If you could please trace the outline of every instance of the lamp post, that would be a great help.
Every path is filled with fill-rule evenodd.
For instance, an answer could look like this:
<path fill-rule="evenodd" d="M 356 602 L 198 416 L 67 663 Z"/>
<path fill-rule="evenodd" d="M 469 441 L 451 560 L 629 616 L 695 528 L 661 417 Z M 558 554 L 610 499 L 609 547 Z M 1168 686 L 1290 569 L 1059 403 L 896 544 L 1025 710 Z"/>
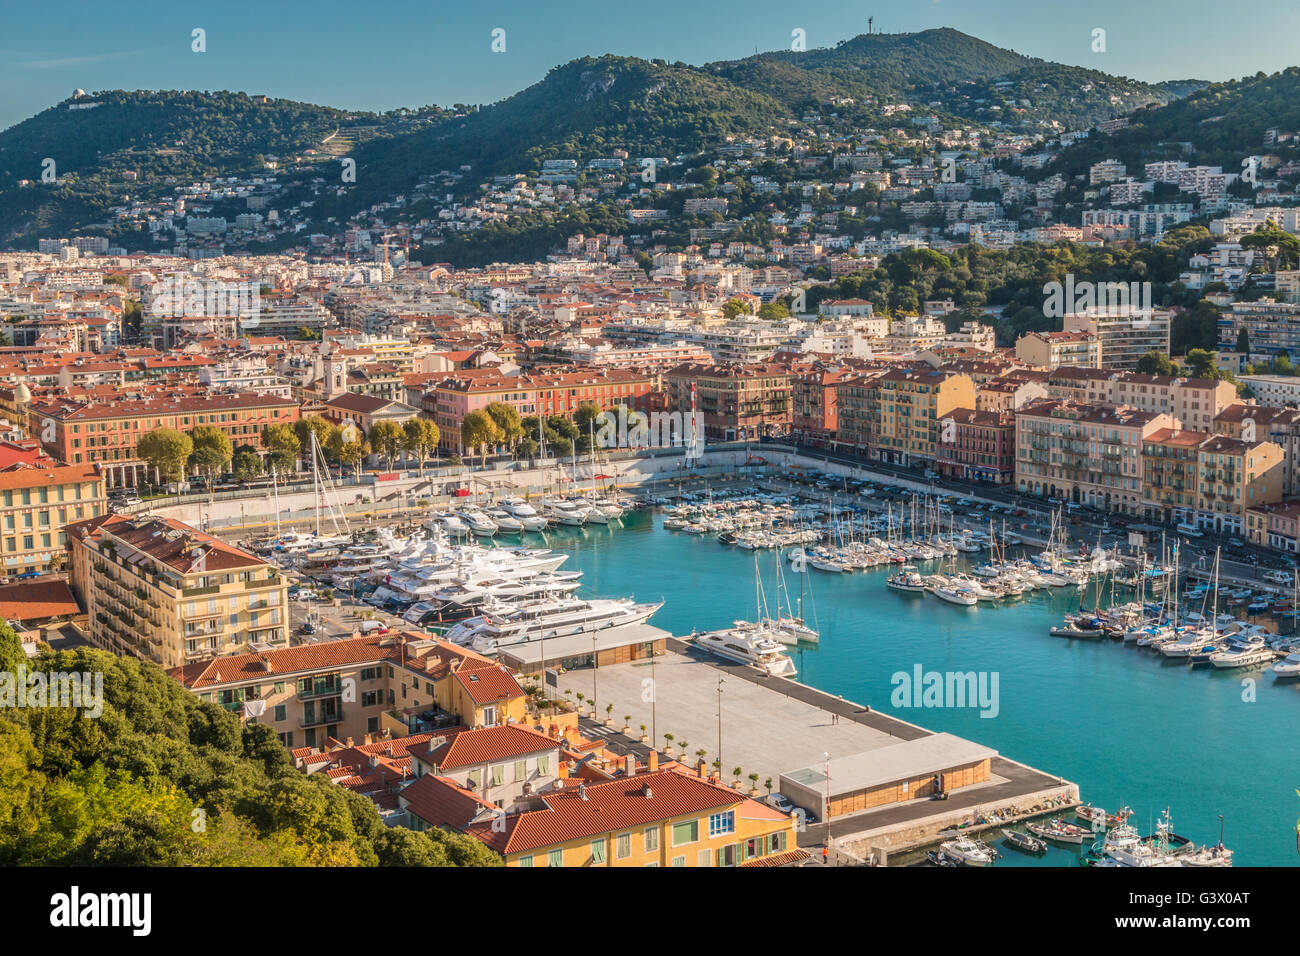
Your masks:
<path fill-rule="evenodd" d="M 718 706 L 717 714 L 718 720 L 718 739 L 717 758 L 719 766 L 719 776 L 721 776 L 721 770 L 723 758 L 722 741 L 723 737 L 722 724 L 722 686 L 725 682 L 724 678 L 719 677 L 717 684 Z"/>
<path fill-rule="evenodd" d="M 829 866 L 830 826 L 830 786 L 829 753 L 824 751 L 826 789 L 826 793 L 823 811 L 825 828 L 824 847 L 824 851 L 823 855 L 825 864 Z"/>
<path fill-rule="evenodd" d="M 593 714 L 593 719 L 595 719 L 597 712 L 597 639 L 594 633 L 592 638 L 593 650 L 592 660 L 593 676 L 593 688 L 592 692 Z"/>
<path fill-rule="evenodd" d="M 657 684 L 655 676 L 655 661 L 656 655 L 654 651 L 654 647 L 652 642 L 651 647 L 651 660 L 652 674 L 651 681 L 652 729 L 651 739 L 654 744 L 656 750 L 658 741 L 656 713 L 657 709 Z"/>

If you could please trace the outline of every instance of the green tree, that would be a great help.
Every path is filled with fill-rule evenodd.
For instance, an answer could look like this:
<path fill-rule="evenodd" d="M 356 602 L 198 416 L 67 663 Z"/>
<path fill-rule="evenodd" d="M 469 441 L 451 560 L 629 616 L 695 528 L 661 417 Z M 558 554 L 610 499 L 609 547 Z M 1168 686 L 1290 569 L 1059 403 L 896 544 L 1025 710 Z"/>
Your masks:
<path fill-rule="evenodd" d="M 747 314 L 750 311 L 748 305 L 740 299 L 733 298 L 725 302 L 722 308 L 722 313 L 725 318 L 729 320 L 743 314 Z"/>
<path fill-rule="evenodd" d="M 1138 360 L 1136 371 L 1147 374 L 1171 376 L 1176 374 L 1177 370 L 1169 356 L 1157 350 L 1152 350 L 1144 355 Z"/>
<path fill-rule="evenodd" d="M 316 416 L 310 416 L 298 419 L 293 425 L 293 431 L 298 440 L 301 455 L 305 460 L 311 455 L 311 435 L 315 435 L 317 445 L 323 450 L 329 445 L 331 436 L 337 427 L 332 423 L 323 418 Z"/>
<path fill-rule="evenodd" d="M 262 458 L 253 450 L 240 450 L 234 454 L 232 461 L 232 471 L 240 480 L 248 480 L 262 474 L 263 465 Z"/>
<path fill-rule="evenodd" d="M 468 450 L 479 449 L 481 453 L 481 463 L 485 463 L 487 448 L 498 443 L 503 439 L 500 430 L 491 416 L 482 410 L 475 410 L 465 415 L 461 424 L 461 444 Z"/>
<path fill-rule="evenodd" d="M 200 425 L 191 430 L 189 434 L 192 444 L 192 450 L 189 459 L 190 466 L 197 468 L 211 480 L 217 474 L 233 459 L 233 448 L 228 436 L 222 429 L 209 425 Z"/>
<path fill-rule="evenodd" d="M 419 464 L 419 475 L 423 477 L 426 456 L 438 448 L 441 438 L 440 429 L 431 419 L 416 417 L 407 420 L 403 425 L 403 448 L 416 456 Z"/>
<path fill-rule="evenodd" d="M 184 470 L 193 450 L 193 443 L 190 436 L 172 428 L 160 427 L 144 434 L 137 443 L 136 454 L 151 465 L 164 482 L 180 481 L 184 474 Z"/>
<path fill-rule="evenodd" d="M 522 421 L 516 408 L 506 402 L 493 402 L 486 406 L 484 410 L 492 419 L 500 433 L 501 437 L 500 441 L 513 449 L 524 436 Z"/>
<path fill-rule="evenodd" d="M 267 462 L 268 470 L 274 470 L 277 475 L 292 474 L 299 457 L 302 444 L 292 424 L 283 423 L 268 426 L 263 429 L 260 439 L 262 447 L 268 450 Z"/>
<path fill-rule="evenodd" d="M 391 421 L 378 421 L 371 427 L 368 438 L 371 446 L 377 454 L 386 457 L 390 471 L 396 457 L 402 452 L 405 438 L 402 427 Z"/>
<path fill-rule="evenodd" d="M 372 449 L 359 430 L 354 426 L 335 429 L 329 437 L 326 452 L 332 459 L 353 470 L 354 475 L 359 475 L 360 464 Z"/>

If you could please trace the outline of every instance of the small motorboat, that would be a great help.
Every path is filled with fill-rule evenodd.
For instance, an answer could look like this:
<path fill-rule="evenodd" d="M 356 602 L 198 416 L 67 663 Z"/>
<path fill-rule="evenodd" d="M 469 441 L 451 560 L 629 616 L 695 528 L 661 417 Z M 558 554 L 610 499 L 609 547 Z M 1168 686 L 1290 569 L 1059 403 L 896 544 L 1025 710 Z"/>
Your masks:
<path fill-rule="evenodd" d="M 952 868 L 957 866 L 957 863 L 947 857 L 941 851 L 929 850 L 926 855 L 926 859 L 931 865 Z"/>
<path fill-rule="evenodd" d="M 940 848 L 945 856 L 963 865 L 981 867 L 990 865 L 997 859 L 998 855 L 995 850 L 980 841 L 965 837 L 943 843 Z"/>
<path fill-rule="evenodd" d="M 1029 823 L 1026 827 L 1031 833 L 1043 839 L 1055 842 L 1081 845 L 1085 838 L 1089 838 L 1093 836 L 1092 830 L 1067 823 L 1059 818 L 1054 818 L 1044 823 Z"/>
<path fill-rule="evenodd" d="M 1022 852 L 1034 854 L 1045 853 L 1048 848 L 1046 842 L 1022 832 L 1011 830 L 1003 830 L 1005 841 L 1009 846 Z"/>
<path fill-rule="evenodd" d="M 1103 809 L 1094 807 L 1090 804 L 1085 804 L 1076 808 L 1075 813 L 1078 818 L 1092 825 L 1093 829 L 1115 827 L 1121 825 L 1133 814 L 1126 806 L 1114 814 L 1107 814 Z"/>

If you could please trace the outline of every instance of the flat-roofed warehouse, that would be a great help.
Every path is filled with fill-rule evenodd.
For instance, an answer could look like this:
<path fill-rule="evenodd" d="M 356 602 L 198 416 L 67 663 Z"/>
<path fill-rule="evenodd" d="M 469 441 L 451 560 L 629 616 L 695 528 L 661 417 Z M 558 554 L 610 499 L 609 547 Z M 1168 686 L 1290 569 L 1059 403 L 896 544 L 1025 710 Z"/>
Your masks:
<path fill-rule="evenodd" d="M 941 778 L 943 791 L 948 791 L 989 781 L 992 758 L 997 757 L 997 751 L 947 733 L 939 733 L 842 758 L 781 774 L 780 791 L 797 805 L 807 808 L 823 820 L 932 795 L 936 789 L 936 777 Z"/>
<path fill-rule="evenodd" d="M 566 670 L 592 666 L 593 655 L 599 668 L 627 662 L 644 660 L 665 654 L 669 632 L 645 623 L 619 626 L 581 634 L 527 641 L 500 648 L 497 653 L 498 661 L 524 674 L 540 673 L 544 667 L 562 667 Z"/>

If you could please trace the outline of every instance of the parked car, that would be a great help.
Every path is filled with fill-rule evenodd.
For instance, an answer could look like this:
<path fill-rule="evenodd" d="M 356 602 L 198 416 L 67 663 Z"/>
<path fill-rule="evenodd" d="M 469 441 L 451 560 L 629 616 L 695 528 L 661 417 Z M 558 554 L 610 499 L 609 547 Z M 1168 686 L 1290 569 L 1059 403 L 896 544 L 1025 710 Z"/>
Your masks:
<path fill-rule="evenodd" d="M 793 814 L 797 808 L 791 800 L 782 793 L 777 792 L 769 794 L 766 799 L 768 804 L 779 811 L 786 814 Z"/>

